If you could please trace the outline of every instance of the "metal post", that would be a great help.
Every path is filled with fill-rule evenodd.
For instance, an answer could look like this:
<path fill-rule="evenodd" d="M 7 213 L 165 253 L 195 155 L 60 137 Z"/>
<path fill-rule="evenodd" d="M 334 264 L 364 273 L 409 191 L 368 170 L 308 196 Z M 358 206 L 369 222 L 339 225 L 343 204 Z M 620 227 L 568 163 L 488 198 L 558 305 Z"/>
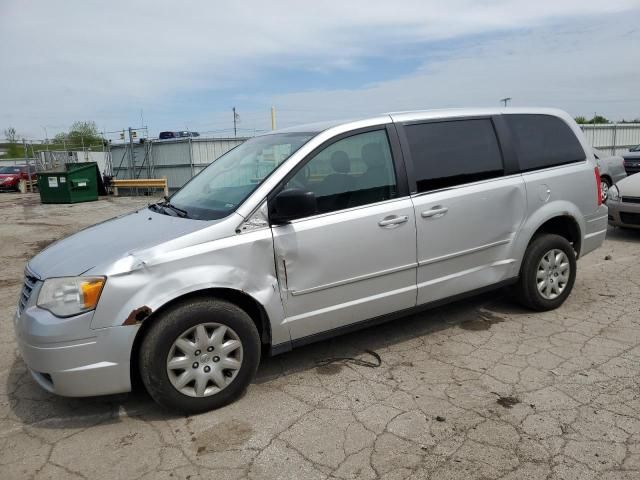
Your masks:
<path fill-rule="evenodd" d="M 130 150 L 129 155 L 129 176 L 132 180 L 133 179 L 135 178 L 134 167 L 135 162 L 133 150 L 132 131 L 131 127 L 128 127 L 129 139 L 129 146 Z"/>
<path fill-rule="evenodd" d="M 38 158 L 37 160 L 36 154 L 34 150 L 33 143 L 31 143 L 31 157 L 29 158 L 33 158 L 36 164 L 36 168 L 37 168 Z"/>
<path fill-rule="evenodd" d="M 36 167 L 37 169 L 38 161 L 38 157 L 35 152 L 33 145 L 33 143 L 32 142 L 30 146 L 31 148 L 31 156 L 28 158 L 34 160 L 34 164 Z M 47 156 L 45 151 L 40 151 L 39 154 Z"/>
<path fill-rule="evenodd" d="M 150 178 L 155 178 L 155 166 L 153 156 L 153 141 L 150 140 L 147 144 L 148 146 L 148 150 L 150 170 Z"/>
<path fill-rule="evenodd" d="M 189 158 L 190 164 L 191 174 L 192 178 L 195 175 L 192 150 L 192 138 L 190 137 L 188 138 Z"/>
<path fill-rule="evenodd" d="M 107 160 L 106 159 L 106 143 L 107 143 L 106 139 L 103 134 L 102 139 L 102 149 L 103 159 Z M 101 174 L 102 176 L 106 175 L 106 161 L 105 163 L 105 167 L 103 171 Z M 100 175 L 99 166 L 98 168 L 99 173 Z"/>
<path fill-rule="evenodd" d="M 237 108 L 233 107 L 233 117 L 234 133 L 234 137 L 237 137 L 237 127 L 236 123 L 237 117 L 236 109 Z"/>
<path fill-rule="evenodd" d="M 105 170 L 106 170 L 105 174 L 113 177 L 114 176 L 113 171 L 113 164 L 112 157 L 110 149 L 110 145 L 111 145 L 110 141 L 107 141 L 105 156 Z"/>
<path fill-rule="evenodd" d="M 152 170 L 151 163 L 152 159 L 151 158 L 151 151 L 149 145 L 149 141 L 147 138 L 144 143 L 145 155 L 147 159 L 147 178 L 153 178 L 151 174 Z"/>
<path fill-rule="evenodd" d="M 612 155 L 614 156 L 616 155 L 617 139 L 617 123 L 614 123 L 613 128 L 613 140 Z"/>
<path fill-rule="evenodd" d="M 46 127 L 43 127 L 45 134 L 46 150 L 48 153 L 49 149 L 49 142 L 48 133 Z"/>
<path fill-rule="evenodd" d="M 29 161 L 27 148 L 25 139 L 23 139 L 23 144 L 24 154 L 26 162 L 27 168 L 27 172 L 29 183 L 29 189 L 32 194 L 33 192 L 33 187 L 31 174 L 30 165 Z"/>

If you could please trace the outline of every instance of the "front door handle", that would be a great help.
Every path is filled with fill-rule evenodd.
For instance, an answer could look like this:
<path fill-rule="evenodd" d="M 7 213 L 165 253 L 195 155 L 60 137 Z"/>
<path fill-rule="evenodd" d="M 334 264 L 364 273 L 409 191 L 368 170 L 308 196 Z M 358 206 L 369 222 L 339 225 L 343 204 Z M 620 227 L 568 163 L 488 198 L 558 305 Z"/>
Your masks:
<path fill-rule="evenodd" d="M 397 226 L 401 224 L 406 223 L 408 220 L 408 216 L 404 215 L 406 216 L 390 216 L 386 217 L 378 222 L 379 227 L 390 227 Z"/>
<path fill-rule="evenodd" d="M 443 216 L 448 212 L 448 208 L 446 207 L 440 206 L 436 206 L 429 210 L 421 212 L 421 217 L 424 218 L 438 218 Z"/>

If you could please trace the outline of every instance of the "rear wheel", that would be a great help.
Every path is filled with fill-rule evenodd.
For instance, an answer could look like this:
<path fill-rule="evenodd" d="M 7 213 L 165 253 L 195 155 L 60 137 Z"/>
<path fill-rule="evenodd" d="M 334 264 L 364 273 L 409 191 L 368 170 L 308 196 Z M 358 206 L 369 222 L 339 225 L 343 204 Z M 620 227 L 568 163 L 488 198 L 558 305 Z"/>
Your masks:
<path fill-rule="evenodd" d="M 528 247 L 522 264 L 519 281 L 516 288 L 519 300 L 525 306 L 538 311 L 544 311 L 557 308 L 563 303 L 570 293 L 574 284 L 577 270 L 574 250 L 568 240 L 561 236 L 553 234 L 544 234 L 534 238 Z"/>
<path fill-rule="evenodd" d="M 603 203 L 608 198 L 608 194 L 609 188 L 610 188 L 612 183 L 611 182 L 607 177 L 601 177 L 601 183 L 602 199 Z"/>
<path fill-rule="evenodd" d="M 256 372 L 260 357 L 260 340 L 255 324 L 246 312 L 235 305 L 221 300 L 197 299 L 174 306 L 157 319 L 143 340 L 140 349 L 140 374 L 145 387 L 156 402 L 170 409 L 191 413 L 201 412 L 221 407 L 237 399 L 246 389 Z"/>

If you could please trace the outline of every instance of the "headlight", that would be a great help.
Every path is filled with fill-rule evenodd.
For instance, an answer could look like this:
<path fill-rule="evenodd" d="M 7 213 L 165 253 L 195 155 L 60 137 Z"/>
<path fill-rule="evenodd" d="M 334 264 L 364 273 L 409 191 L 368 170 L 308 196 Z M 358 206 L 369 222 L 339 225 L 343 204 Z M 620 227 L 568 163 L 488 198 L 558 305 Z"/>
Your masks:
<path fill-rule="evenodd" d="M 609 188 L 607 196 L 608 201 L 609 200 L 616 201 L 616 202 L 620 200 L 620 194 L 618 188 L 614 185 Z"/>
<path fill-rule="evenodd" d="M 38 295 L 37 306 L 47 310 L 59 317 L 67 317 L 95 309 L 106 279 L 103 277 L 64 277 L 62 278 L 50 278 L 45 281 Z"/>

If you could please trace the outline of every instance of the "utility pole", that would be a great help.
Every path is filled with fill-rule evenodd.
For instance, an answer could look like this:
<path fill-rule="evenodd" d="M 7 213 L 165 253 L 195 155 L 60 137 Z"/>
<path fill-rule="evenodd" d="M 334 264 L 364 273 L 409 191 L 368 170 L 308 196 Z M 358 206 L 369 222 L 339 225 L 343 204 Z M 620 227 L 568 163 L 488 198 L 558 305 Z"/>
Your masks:
<path fill-rule="evenodd" d="M 233 114 L 233 119 L 234 133 L 234 137 L 237 137 L 237 118 L 238 114 L 236 112 L 236 108 L 234 107 L 232 108 Z"/>
<path fill-rule="evenodd" d="M 275 106 L 272 106 L 271 109 L 271 126 L 272 130 L 276 130 L 276 111 Z"/>
<path fill-rule="evenodd" d="M 502 102 L 505 108 L 506 107 L 507 107 L 509 102 L 513 99 L 510 97 L 506 97 L 501 99 L 500 98 L 500 102 Z"/>
<path fill-rule="evenodd" d="M 23 146 L 25 159 L 27 167 L 27 171 L 29 183 L 29 189 L 32 194 L 33 192 L 33 187 L 31 173 L 30 164 L 28 156 L 27 145 L 26 146 L 26 141 L 23 137 L 22 142 L 23 140 Z"/>

